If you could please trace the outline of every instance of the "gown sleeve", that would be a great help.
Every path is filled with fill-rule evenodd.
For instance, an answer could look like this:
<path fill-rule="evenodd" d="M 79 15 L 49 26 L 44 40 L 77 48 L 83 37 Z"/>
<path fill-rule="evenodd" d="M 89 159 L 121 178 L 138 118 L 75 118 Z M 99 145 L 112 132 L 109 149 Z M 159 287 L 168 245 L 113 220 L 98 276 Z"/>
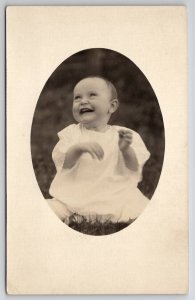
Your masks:
<path fill-rule="evenodd" d="M 133 134 L 132 142 L 131 146 L 134 150 L 137 158 L 140 169 L 142 170 L 142 168 L 145 163 L 149 158 L 150 157 L 150 153 L 146 147 L 146 146 L 143 141 L 139 134 L 131 129 L 125 127 L 115 126 L 114 126 L 117 130 L 118 131 L 122 129 L 123 130 L 130 130 Z"/>
<path fill-rule="evenodd" d="M 72 145 L 74 133 L 73 132 L 75 125 L 73 124 L 74 125 L 70 125 L 58 133 L 59 140 L 55 147 L 54 148 L 52 154 L 52 158 L 54 162 L 57 172 L 61 170 L 62 169 L 65 158 L 65 154 L 68 148 Z"/>
<path fill-rule="evenodd" d="M 142 179 L 142 173 L 143 167 L 146 162 L 149 158 L 150 157 L 150 153 L 147 149 L 142 139 L 138 133 L 128 128 L 124 127 L 115 126 L 117 129 L 118 132 L 120 129 L 125 130 L 131 130 L 133 134 L 132 142 L 131 146 L 134 150 L 137 158 L 139 167 L 137 172 L 131 171 L 130 170 L 131 178 L 134 178 L 136 183 L 140 182 Z"/>
<path fill-rule="evenodd" d="M 142 169 L 145 163 L 149 158 L 150 157 L 150 153 L 147 149 L 142 139 L 139 134 L 134 131 L 133 132 L 133 140 L 131 145 L 134 150 L 136 154 L 139 166 L 142 171 Z"/>
<path fill-rule="evenodd" d="M 134 150 L 138 161 L 138 170 L 136 173 L 132 173 L 132 176 L 135 177 L 137 183 L 141 181 L 143 177 L 143 172 L 142 174 L 143 168 L 143 167 L 146 162 L 149 158 L 150 157 L 150 153 L 147 149 L 142 139 L 138 133 L 134 131 L 133 132 L 133 138 L 131 146 Z"/>

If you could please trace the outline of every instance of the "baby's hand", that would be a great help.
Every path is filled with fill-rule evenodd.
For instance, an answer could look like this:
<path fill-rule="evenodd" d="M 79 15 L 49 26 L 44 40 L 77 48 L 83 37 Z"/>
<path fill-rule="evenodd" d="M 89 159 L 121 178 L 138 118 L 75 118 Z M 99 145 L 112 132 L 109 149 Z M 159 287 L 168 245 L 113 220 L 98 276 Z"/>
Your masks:
<path fill-rule="evenodd" d="M 102 160 L 104 156 L 104 152 L 102 148 L 98 143 L 94 142 L 84 142 L 86 143 L 81 143 L 80 146 L 80 151 L 81 149 L 82 153 L 87 152 L 92 156 L 92 158 L 96 159 L 97 158 L 98 160 Z"/>
<path fill-rule="evenodd" d="M 120 130 L 118 131 L 119 135 L 119 142 L 118 142 L 120 150 L 123 151 L 125 151 L 129 146 L 130 144 L 131 146 L 133 135 L 132 131 L 128 130 Z"/>

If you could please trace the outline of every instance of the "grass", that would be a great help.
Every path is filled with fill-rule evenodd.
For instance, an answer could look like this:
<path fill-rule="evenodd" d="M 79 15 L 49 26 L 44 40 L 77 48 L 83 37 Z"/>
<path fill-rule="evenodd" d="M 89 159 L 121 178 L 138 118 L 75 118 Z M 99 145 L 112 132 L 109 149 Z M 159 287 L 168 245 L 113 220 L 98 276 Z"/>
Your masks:
<path fill-rule="evenodd" d="M 104 221 L 101 221 L 101 220 L 97 218 L 93 219 L 93 220 L 88 217 L 81 216 L 76 214 L 75 214 L 70 218 L 68 226 L 73 229 L 80 232 L 85 234 L 98 236 L 112 234 L 117 232 L 125 228 L 131 224 L 134 220 L 130 220 L 127 222 L 113 222 L 108 219 Z"/>

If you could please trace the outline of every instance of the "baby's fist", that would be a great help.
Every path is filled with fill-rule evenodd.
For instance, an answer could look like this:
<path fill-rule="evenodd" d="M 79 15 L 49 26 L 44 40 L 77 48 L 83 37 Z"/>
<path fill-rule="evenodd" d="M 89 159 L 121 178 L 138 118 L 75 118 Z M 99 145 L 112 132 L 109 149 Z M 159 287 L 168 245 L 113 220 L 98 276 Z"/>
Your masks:
<path fill-rule="evenodd" d="M 130 144 L 131 146 L 133 135 L 132 131 L 128 130 L 120 130 L 118 131 L 119 135 L 119 142 L 118 142 L 120 150 L 123 151 L 125 151 L 129 146 Z"/>
<path fill-rule="evenodd" d="M 97 158 L 98 160 L 102 160 L 104 156 L 104 152 L 102 148 L 98 143 L 94 142 L 83 142 L 85 143 L 81 143 L 79 147 L 80 147 L 81 152 L 89 152 L 87 153 L 91 154 L 92 158 L 96 159 Z"/>

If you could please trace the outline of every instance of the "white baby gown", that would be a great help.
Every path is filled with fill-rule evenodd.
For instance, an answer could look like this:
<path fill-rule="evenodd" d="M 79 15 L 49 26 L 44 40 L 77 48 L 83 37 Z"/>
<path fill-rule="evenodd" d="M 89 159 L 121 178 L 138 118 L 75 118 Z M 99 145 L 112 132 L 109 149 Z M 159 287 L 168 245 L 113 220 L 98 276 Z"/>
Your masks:
<path fill-rule="evenodd" d="M 119 137 L 118 130 L 127 128 L 116 126 L 109 126 L 105 132 L 99 132 L 87 129 L 81 124 L 72 124 L 58 133 L 59 141 L 53 151 L 52 155 L 57 171 L 56 175 L 50 187 L 50 195 L 65 205 L 69 212 L 69 215 L 76 213 L 83 216 L 104 216 L 114 222 L 128 221 L 130 219 L 134 219 L 138 217 L 149 201 L 140 191 L 137 187 L 138 182 L 142 180 L 142 169 L 144 164 L 150 155 L 139 135 L 133 131 L 133 140 L 131 145 L 135 152 L 139 163 L 139 168 L 136 172 L 128 169 L 125 165 L 123 157 L 118 145 Z M 82 142 L 96 142 L 103 148 L 104 156 L 102 160 L 95 159 L 88 153 L 83 153 L 77 163 L 70 169 L 64 169 L 63 166 L 66 151 L 70 146 Z"/>

